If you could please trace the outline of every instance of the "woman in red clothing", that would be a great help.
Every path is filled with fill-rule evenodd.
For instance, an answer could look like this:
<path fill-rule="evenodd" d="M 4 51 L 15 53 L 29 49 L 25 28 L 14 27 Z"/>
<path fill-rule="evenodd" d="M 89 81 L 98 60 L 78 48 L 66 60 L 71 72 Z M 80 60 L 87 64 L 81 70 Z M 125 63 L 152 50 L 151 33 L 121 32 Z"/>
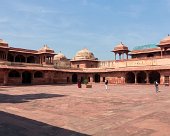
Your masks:
<path fill-rule="evenodd" d="M 77 84 L 78 86 L 78 88 L 81 88 L 81 81 L 79 79 Z"/>

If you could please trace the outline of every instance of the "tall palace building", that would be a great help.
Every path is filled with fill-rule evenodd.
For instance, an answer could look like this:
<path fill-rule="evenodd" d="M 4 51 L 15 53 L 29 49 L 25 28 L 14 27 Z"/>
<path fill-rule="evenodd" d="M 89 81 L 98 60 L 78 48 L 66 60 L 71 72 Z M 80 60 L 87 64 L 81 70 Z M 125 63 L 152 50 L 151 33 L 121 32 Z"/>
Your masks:
<path fill-rule="evenodd" d="M 115 55 L 114 60 L 106 61 L 101 61 L 95 58 L 94 54 L 87 49 L 82 50 L 77 52 L 74 58 L 70 60 L 68 59 L 61 53 L 56 54 L 55 52 L 46 45 L 38 50 L 33 50 L 11 47 L 10 47 L 8 43 L 0 39 L 0 85 L 8 85 L 31 84 L 56 84 L 63 83 L 68 84 L 75 83 L 79 80 L 83 81 L 85 79 L 92 83 L 95 82 L 95 83 L 104 82 L 105 78 L 109 80 L 109 83 L 116 84 L 152 84 L 156 80 L 161 84 L 170 84 L 170 37 L 169 35 L 161 40 L 158 45 L 154 45 L 140 46 L 131 51 L 129 51 L 128 47 L 122 43 L 116 46 L 112 51 Z"/>

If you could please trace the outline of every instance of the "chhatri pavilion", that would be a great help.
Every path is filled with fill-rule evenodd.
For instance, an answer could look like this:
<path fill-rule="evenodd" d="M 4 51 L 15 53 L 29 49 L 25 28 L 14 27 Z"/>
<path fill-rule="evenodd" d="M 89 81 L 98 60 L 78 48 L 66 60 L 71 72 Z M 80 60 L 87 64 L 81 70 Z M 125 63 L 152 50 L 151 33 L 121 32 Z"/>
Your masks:
<path fill-rule="evenodd" d="M 96 58 L 92 52 L 85 48 L 77 52 L 73 59 L 68 59 L 65 55 L 61 53 L 57 53 L 46 45 L 38 50 L 34 50 L 10 47 L 8 43 L 1 39 L 0 40 L 0 85 L 10 85 L 33 84 L 68 84 L 77 83 L 78 79 L 82 81 L 86 79 L 91 83 L 97 83 L 104 82 L 107 78 L 110 84 L 152 84 L 156 80 L 161 84 L 170 84 L 170 37 L 169 35 L 163 39 L 156 45 L 153 44 L 149 45 L 141 46 L 137 47 L 130 51 L 127 45 L 121 43 L 114 47 L 114 49 L 110 52 L 113 52 L 115 56 L 113 60 L 107 61 L 101 61 Z"/>

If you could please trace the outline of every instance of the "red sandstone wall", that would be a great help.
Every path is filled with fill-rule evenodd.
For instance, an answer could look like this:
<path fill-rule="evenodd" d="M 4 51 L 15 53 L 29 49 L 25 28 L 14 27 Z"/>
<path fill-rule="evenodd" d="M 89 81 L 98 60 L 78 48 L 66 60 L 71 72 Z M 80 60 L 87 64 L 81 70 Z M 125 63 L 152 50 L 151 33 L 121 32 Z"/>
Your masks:
<path fill-rule="evenodd" d="M 97 68 L 98 64 L 98 62 L 92 61 L 85 61 L 81 60 L 83 61 L 75 61 L 71 62 L 71 67 L 73 68 L 77 68 L 77 65 L 79 65 L 79 68 Z"/>
<path fill-rule="evenodd" d="M 46 84 L 47 82 L 46 83 L 45 78 L 35 78 L 32 80 L 32 84 Z"/>
<path fill-rule="evenodd" d="M 53 82 L 55 85 L 56 83 L 71 83 L 72 80 L 72 74 L 71 73 L 65 73 L 65 72 L 53 72 Z M 67 79 L 67 78 L 69 78 Z M 68 80 L 68 81 L 67 80 Z"/>
<path fill-rule="evenodd" d="M 22 84 L 22 81 L 20 77 L 18 78 L 8 78 L 8 83 L 6 84 L 11 85 L 17 85 Z"/>

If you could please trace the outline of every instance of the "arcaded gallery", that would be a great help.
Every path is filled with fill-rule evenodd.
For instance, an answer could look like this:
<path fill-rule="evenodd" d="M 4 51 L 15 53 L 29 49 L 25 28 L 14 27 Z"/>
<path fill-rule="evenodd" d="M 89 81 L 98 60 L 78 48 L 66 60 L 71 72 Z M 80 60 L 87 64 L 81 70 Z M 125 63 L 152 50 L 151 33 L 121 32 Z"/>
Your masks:
<path fill-rule="evenodd" d="M 0 39 L 0 85 L 5 85 L 46 84 L 68 84 L 77 83 L 78 79 L 82 81 L 86 79 L 91 83 L 100 83 L 105 81 L 107 78 L 110 84 L 152 84 L 156 80 L 161 84 L 169 84 L 170 82 L 169 78 L 170 74 L 170 37 L 169 35 L 156 44 L 150 44 L 136 47 L 130 51 L 127 45 L 121 43 L 113 48 L 112 52 L 114 55 L 114 59 L 107 61 L 101 61 L 96 58 L 92 52 L 85 48 L 77 52 L 73 58 L 69 59 L 61 53 L 57 53 L 52 49 L 45 45 L 39 50 L 33 50 L 20 48 L 10 47 L 9 43 L 5 42 L 4 40 Z"/>

